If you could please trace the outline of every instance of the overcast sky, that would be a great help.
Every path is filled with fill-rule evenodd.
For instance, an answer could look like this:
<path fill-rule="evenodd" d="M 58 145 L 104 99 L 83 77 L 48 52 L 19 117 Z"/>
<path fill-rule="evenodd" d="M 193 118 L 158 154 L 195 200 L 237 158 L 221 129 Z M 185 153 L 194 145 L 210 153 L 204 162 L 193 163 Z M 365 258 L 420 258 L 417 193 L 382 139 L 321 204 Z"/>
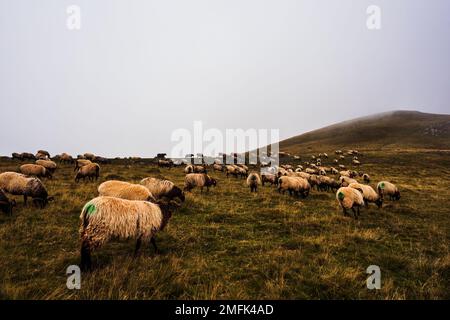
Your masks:
<path fill-rule="evenodd" d="M 200 120 L 205 128 L 253 128 L 280 129 L 280 137 L 285 138 L 340 121 L 388 110 L 407 109 L 436 113 L 450 113 L 450 17 L 450 0 L 400 0 L 377 1 L 351 0 L 271 0 L 157 0 L 85 0 L 0 0 L 0 155 L 45 148 L 53 154 L 65 151 L 74 154 L 90 152 L 106 156 L 152 156 L 159 152 L 169 152 L 173 144 L 170 140 L 172 131 L 179 128 L 193 129 L 193 121 Z M 366 8 L 373 3 L 381 8 L 381 30 L 368 30 Z M 81 8 L 81 30 L 67 29 L 67 7 L 74 4 Z"/>

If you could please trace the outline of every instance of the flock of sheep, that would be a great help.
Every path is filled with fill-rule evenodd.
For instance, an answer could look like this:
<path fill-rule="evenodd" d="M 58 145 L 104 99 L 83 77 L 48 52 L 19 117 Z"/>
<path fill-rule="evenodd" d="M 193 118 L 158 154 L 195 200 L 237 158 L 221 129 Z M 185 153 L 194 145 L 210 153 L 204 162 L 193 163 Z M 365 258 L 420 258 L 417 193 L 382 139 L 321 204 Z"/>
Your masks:
<path fill-rule="evenodd" d="M 139 184 L 109 179 L 98 186 L 98 196 L 89 201 L 84 205 L 80 216 L 81 268 L 85 270 L 91 268 L 91 251 L 116 238 L 123 239 L 132 238 L 136 240 L 135 256 L 139 253 L 142 242 L 151 243 L 157 252 L 155 237 L 157 232 L 163 230 L 174 212 L 185 201 L 185 192 L 191 192 L 194 188 L 207 189 L 218 182 L 207 173 L 211 170 L 224 173 L 228 177 L 245 178 L 251 192 L 257 192 L 259 186 L 267 184 L 275 185 L 280 193 L 288 193 L 292 196 L 306 198 L 314 188 L 320 192 L 336 192 L 336 199 L 347 216 L 347 210 L 352 210 L 356 219 L 360 215 L 360 207 L 373 203 L 380 207 L 387 196 L 392 200 L 400 200 L 400 192 L 395 185 L 387 181 L 382 181 L 377 184 L 376 191 L 369 185 L 370 176 L 366 173 L 349 170 L 339 162 L 345 158 L 342 151 L 336 150 L 336 154 L 340 158 L 334 160 L 342 170 L 322 165 L 322 159 L 328 159 L 327 153 L 311 156 L 311 160 L 299 165 L 284 164 L 278 167 L 254 166 L 252 172 L 246 164 L 222 164 L 218 161 L 211 165 L 204 164 L 200 165 L 187 164 L 183 169 L 185 176 L 183 190 L 168 180 L 149 177 L 142 179 Z M 9 200 L 6 194 L 23 196 L 25 205 L 29 196 L 35 205 L 43 208 L 52 200 L 40 178 L 51 179 L 57 167 L 56 162 L 52 161 L 48 152 L 40 149 L 36 155 L 25 153 L 20 154 L 14 153 L 13 158 L 23 160 L 32 160 L 36 162 L 20 165 L 19 172 L 4 172 L 0 174 L 0 209 L 12 215 L 12 209 L 16 204 L 14 200 Z M 53 158 L 61 163 L 74 163 L 75 181 L 87 179 L 93 181 L 98 179 L 100 171 L 100 163 L 109 163 L 108 159 L 89 154 L 80 155 L 75 159 L 64 153 Z M 353 156 L 352 161 L 353 166 L 359 166 L 358 151 L 349 149 L 347 155 Z M 157 164 L 161 167 L 173 167 L 173 161 L 160 159 Z M 356 181 L 357 176 L 361 178 L 362 182 Z"/>

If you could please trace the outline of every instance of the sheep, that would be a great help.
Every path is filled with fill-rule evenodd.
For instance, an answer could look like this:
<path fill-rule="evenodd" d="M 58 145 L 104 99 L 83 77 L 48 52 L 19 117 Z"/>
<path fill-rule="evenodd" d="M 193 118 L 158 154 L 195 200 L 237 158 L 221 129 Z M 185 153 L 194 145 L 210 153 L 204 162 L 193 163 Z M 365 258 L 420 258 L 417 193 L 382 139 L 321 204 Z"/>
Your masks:
<path fill-rule="evenodd" d="M 294 194 L 298 196 L 300 196 L 300 195 L 304 198 L 308 196 L 311 189 L 311 185 L 309 183 L 306 179 L 299 177 L 295 177 L 283 176 L 278 179 L 278 192 L 284 194 L 286 190 L 287 191 L 288 191 L 290 195 Z"/>
<path fill-rule="evenodd" d="M 44 177 L 47 178 L 52 178 L 52 174 L 50 170 L 47 169 L 41 165 L 35 164 L 25 164 L 21 166 L 20 165 L 19 171 L 23 174 L 29 176 L 34 176 L 40 178 Z"/>
<path fill-rule="evenodd" d="M 363 179 L 364 182 L 369 183 L 370 181 L 370 176 L 366 173 L 365 173 L 362 175 Z"/>
<path fill-rule="evenodd" d="M 165 160 L 159 159 L 158 162 L 158 166 L 161 167 L 168 167 L 169 169 L 173 166 L 173 162 L 170 160 Z"/>
<path fill-rule="evenodd" d="M 77 159 L 75 162 L 75 166 L 74 171 L 75 171 L 80 168 L 84 166 L 93 163 L 89 160 L 85 159 Z"/>
<path fill-rule="evenodd" d="M 343 150 L 336 150 L 335 153 L 337 155 L 344 153 L 341 151 Z"/>
<path fill-rule="evenodd" d="M 397 187 L 393 184 L 387 181 L 382 181 L 377 184 L 377 189 L 380 196 L 384 199 L 385 195 L 389 196 L 390 200 L 399 200 L 400 198 L 400 192 Z"/>
<path fill-rule="evenodd" d="M 267 182 L 271 184 L 272 185 L 277 185 L 278 183 L 278 177 L 276 175 L 268 173 L 263 173 L 261 176 L 261 180 L 263 187 L 266 182 Z"/>
<path fill-rule="evenodd" d="M 63 153 L 61 154 L 59 159 L 60 163 L 67 163 L 71 164 L 75 161 L 74 160 L 70 155 L 66 153 Z"/>
<path fill-rule="evenodd" d="M 346 216 L 348 215 L 347 210 L 351 208 L 354 214 L 354 218 L 357 219 L 360 214 L 360 207 L 364 205 L 364 199 L 361 191 L 353 188 L 347 187 L 342 187 L 337 190 L 336 194 L 336 198 L 343 210 L 344 215 Z M 355 212 L 355 208 L 357 209 Z"/>
<path fill-rule="evenodd" d="M 327 160 L 328 158 L 329 157 L 327 153 L 323 153 L 323 155 Z"/>
<path fill-rule="evenodd" d="M 339 178 L 340 184 L 342 187 L 346 187 L 350 184 L 353 183 L 357 183 L 356 179 L 350 178 L 347 176 L 342 176 Z"/>
<path fill-rule="evenodd" d="M 337 190 L 340 186 L 339 182 L 336 181 L 336 180 L 326 176 L 318 176 L 318 182 L 317 188 L 322 191 L 326 191 L 330 190 L 333 191 Z"/>
<path fill-rule="evenodd" d="M 226 175 L 228 178 L 229 174 L 230 174 L 236 177 L 237 177 L 239 173 L 236 167 L 235 167 L 231 165 L 226 165 L 225 168 Z"/>
<path fill-rule="evenodd" d="M 258 185 L 261 185 L 261 179 L 258 173 L 253 172 L 249 174 L 246 181 L 248 186 L 250 187 L 250 191 L 253 192 L 257 192 L 257 189 Z"/>
<path fill-rule="evenodd" d="M 81 248 L 80 252 L 81 260 L 80 266 L 83 271 L 91 269 L 91 251 L 100 247 L 112 239 L 136 239 L 136 243 L 134 255 L 138 256 L 142 241 L 147 242 L 151 242 L 156 252 L 158 252 L 155 239 L 156 232 L 163 230 L 171 217 L 174 206 L 170 203 L 168 204 L 161 202 L 157 204 L 145 201 L 138 201 L 128 200 L 112 197 L 99 196 L 89 201 L 84 205 L 80 215 L 80 226 L 79 231 L 81 243 Z"/>
<path fill-rule="evenodd" d="M 184 173 L 189 174 L 189 173 L 193 173 L 194 171 L 194 166 L 192 165 L 187 165 L 184 169 Z"/>
<path fill-rule="evenodd" d="M 191 174 L 187 174 L 185 178 L 185 182 L 184 191 L 188 191 L 190 192 L 193 188 L 198 187 L 200 187 L 201 193 L 203 192 L 203 187 L 206 187 L 208 192 L 210 186 L 216 186 L 217 182 L 215 179 L 204 173 L 189 173 Z"/>
<path fill-rule="evenodd" d="M 147 188 L 153 195 L 157 200 L 165 197 L 171 200 L 178 197 L 181 201 L 185 201 L 185 197 L 184 192 L 171 181 L 148 177 L 141 180 L 140 184 Z"/>
<path fill-rule="evenodd" d="M 320 176 L 314 175 L 313 174 L 307 179 L 310 184 L 312 190 L 315 185 L 316 187 L 319 192 L 319 186 L 320 182 L 319 177 Z"/>
<path fill-rule="evenodd" d="M 281 176 L 286 176 L 288 175 L 288 171 L 283 168 L 279 167 L 278 170 L 278 174 L 279 178 Z"/>
<path fill-rule="evenodd" d="M 224 169 L 222 165 L 216 163 L 214 164 L 213 165 L 213 170 L 216 171 L 221 171 L 221 173 Z"/>
<path fill-rule="evenodd" d="M 12 159 L 14 159 L 23 160 L 22 155 L 23 154 L 15 153 L 16 152 L 12 153 Z"/>
<path fill-rule="evenodd" d="M 95 160 L 95 155 L 91 153 L 84 153 L 83 157 L 85 157 L 82 159 L 85 159 L 93 161 Z"/>
<path fill-rule="evenodd" d="M 53 174 L 57 167 L 56 163 L 50 160 L 36 160 L 36 162 L 35 163 L 44 167 L 48 170 Z"/>
<path fill-rule="evenodd" d="M 36 160 L 36 159 L 35 155 L 31 153 L 30 153 L 25 152 L 21 153 L 21 158 L 24 160 Z"/>
<path fill-rule="evenodd" d="M 12 215 L 12 210 L 15 205 L 16 207 L 16 203 L 15 200 L 9 200 L 5 193 L 0 189 L 0 210 L 6 214 L 11 215 Z"/>
<path fill-rule="evenodd" d="M 331 169 L 331 173 L 335 175 L 339 174 L 339 172 L 336 168 L 332 167 Z"/>
<path fill-rule="evenodd" d="M 126 182 L 115 180 L 110 180 L 100 184 L 98 188 L 98 192 L 99 196 L 108 196 L 115 197 L 128 200 L 139 200 L 143 201 L 156 202 L 156 199 L 153 195 L 145 186 L 138 184 L 134 184 Z"/>
<path fill-rule="evenodd" d="M 107 158 L 99 156 L 95 156 L 94 161 L 95 162 L 101 164 L 106 164 L 110 163 L 110 160 Z"/>
<path fill-rule="evenodd" d="M 193 173 L 207 173 L 206 167 L 205 166 L 195 165 L 193 167 Z"/>
<path fill-rule="evenodd" d="M 356 189 L 362 191 L 363 196 L 365 204 L 366 208 L 367 207 L 369 202 L 374 203 L 380 208 L 382 207 L 383 199 L 371 186 L 358 183 L 350 183 L 348 187 Z"/>
<path fill-rule="evenodd" d="M 41 159 L 43 160 L 50 159 L 50 155 L 48 151 L 42 150 L 38 150 L 35 156 L 36 159 Z"/>
<path fill-rule="evenodd" d="M 236 168 L 237 172 L 240 176 L 244 178 L 247 177 L 248 173 L 248 169 L 247 171 L 244 167 L 241 167 L 237 166 Z"/>
<path fill-rule="evenodd" d="M 288 176 L 296 177 L 300 177 L 304 178 L 308 180 L 311 176 L 312 175 L 305 172 L 291 172 L 293 173 L 289 173 Z"/>
<path fill-rule="evenodd" d="M 361 164 L 361 162 L 357 160 L 352 160 L 352 164 L 355 166 L 360 166 Z"/>
<path fill-rule="evenodd" d="M 306 168 L 305 171 L 306 173 L 311 174 L 316 174 L 317 170 L 315 169 L 310 168 Z"/>
<path fill-rule="evenodd" d="M 86 165 L 85 165 L 78 169 L 78 170 L 75 177 L 75 181 L 78 182 L 82 177 L 83 181 L 87 178 L 89 179 L 87 180 L 93 181 L 94 179 L 97 180 L 99 176 L 100 167 L 98 164 L 94 163 L 90 163 Z"/>
<path fill-rule="evenodd" d="M 27 197 L 32 197 L 34 205 L 39 206 L 43 209 L 48 203 L 48 202 L 53 200 L 53 197 L 49 197 L 46 189 L 42 182 L 38 178 L 32 177 L 28 177 L 22 174 L 14 172 L 5 172 L 0 174 L 0 189 L 12 195 L 20 195 L 24 197 L 24 204 L 27 205 Z"/>
<path fill-rule="evenodd" d="M 339 164 L 338 167 L 343 170 L 346 170 L 346 166 L 341 164 Z"/>

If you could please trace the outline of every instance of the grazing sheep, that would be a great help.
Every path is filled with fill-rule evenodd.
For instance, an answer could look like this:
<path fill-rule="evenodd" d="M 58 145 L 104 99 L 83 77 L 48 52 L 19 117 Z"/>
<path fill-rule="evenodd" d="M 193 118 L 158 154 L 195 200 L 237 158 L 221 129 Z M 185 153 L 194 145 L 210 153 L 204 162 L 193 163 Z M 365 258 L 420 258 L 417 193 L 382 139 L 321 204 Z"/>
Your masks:
<path fill-rule="evenodd" d="M 216 186 L 217 182 L 215 179 L 204 173 L 189 173 L 191 174 L 187 174 L 185 178 L 185 182 L 184 191 L 188 191 L 190 192 L 193 188 L 198 187 L 200 187 L 201 193 L 203 192 L 203 188 L 206 187 L 208 192 L 210 186 Z"/>
<path fill-rule="evenodd" d="M 60 163 L 66 163 L 71 164 L 75 161 L 74 160 L 70 155 L 66 153 L 62 153 L 59 158 Z"/>
<path fill-rule="evenodd" d="M 242 178 L 246 178 L 248 174 L 248 169 L 243 168 L 245 167 L 236 166 L 236 170 L 237 172 Z"/>
<path fill-rule="evenodd" d="M 319 176 L 315 175 L 309 175 L 311 176 L 307 179 L 310 184 L 312 190 L 315 185 L 316 187 L 319 192 L 319 185 L 320 183 Z"/>
<path fill-rule="evenodd" d="M 366 173 L 365 173 L 362 175 L 363 179 L 364 182 L 369 183 L 370 181 L 370 176 Z"/>
<path fill-rule="evenodd" d="M 400 198 L 400 192 L 397 187 L 393 184 L 387 181 L 382 181 L 378 183 L 377 188 L 379 194 L 384 200 L 384 196 L 389 196 L 390 200 L 399 200 Z"/>
<path fill-rule="evenodd" d="M 311 176 L 312 175 L 305 172 L 292 172 L 294 173 L 289 173 L 288 176 L 296 177 L 300 177 L 304 178 L 308 180 Z"/>
<path fill-rule="evenodd" d="M 152 193 L 143 185 L 135 184 L 130 183 L 121 181 L 114 180 L 110 180 L 99 184 L 98 190 L 99 196 L 108 196 L 115 197 L 128 200 L 136 200 L 145 201 L 156 202 L 156 200 Z"/>
<path fill-rule="evenodd" d="M 206 167 L 204 166 L 198 165 L 194 165 L 193 168 L 193 173 L 207 173 Z"/>
<path fill-rule="evenodd" d="M 311 189 L 310 183 L 305 179 L 300 177 L 295 177 L 283 176 L 278 179 L 278 192 L 282 193 L 284 194 L 287 190 L 291 196 L 293 193 L 294 195 L 301 196 L 304 198 L 308 196 Z"/>
<path fill-rule="evenodd" d="M 331 169 L 331 173 L 335 175 L 339 174 L 339 172 L 336 168 L 332 167 Z"/>
<path fill-rule="evenodd" d="M 318 176 L 318 180 L 319 182 L 317 186 L 318 190 L 323 191 L 328 191 L 330 190 L 334 192 L 336 190 L 340 187 L 340 184 L 336 180 L 326 176 Z"/>
<path fill-rule="evenodd" d="M 90 181 L 97 180 L 99 176 L 100 167 L 98 164 L 94 163 L 90 163 L 86 165 L 85 165 L 78 169 L 78 170 L 75 177 L 75 181 L 77 182 L 82 178 L 84 182 L 86 177 Z"/>
<path fill-rule="evenodd" d="M 257 192 L 257 187 L 262 184 L 259 174 L 253 172 L 249 174 L 246 181 L 248 186 L 250 187 L 250 191 L 253 192 Z"/>
<path fill-rule="evenodd" d="M 358 183 L 352 183 L 348 185 L 350 186 L 348 187 L 353 188 L 362 191 L 363 196 L 366 207 L 368 206 L 368 203 L 375 203 L 380 209 L 382 206 L 383 200 L 371 186 Z"/>
<path fill-rule="evenodd" d="M 24 203 L 27 204 L 27 198 L 30 197 L 33 199 L 33 203 L 37 206 L 44 208 L 48 203 L 48 202 L 53 200 L 53 197 L 49 197 L 46 189 L 42 183 L 38 178 L 32 177 L 28 177 L 22 174 L 14 172 L 5 172 L 0 174 L 0 189 L 10 194 L 15 195 L 20 195 L 24 197 Z"/>
<path fill-rule="evenodd" d="M 278 183 L 278 178 L 275 174 L 265 173 L 261 175 L 261 180 L 263 187 L 267 181 L 269 183 L 272 185 L 277 185 Z"/>
<path fill-rule="evenodd" d="M 16 204 L 15 200 L 12 200 L 10 201 L 4 192 L 0 189 L 0 210 L 6 214 L 11 215 L 12 215 L 12 210 L 13 208 Z"/>
<path fill-rule="evenodd" d="M 161 167 L 168 167 L 169 169 L 173 166 L 173 162 L 170 160 L 164 160 L 160 159 L 159 161 L 158 159 L 158 166 Z"/>
<path fill-rule="evenodd" d="M 14 159 L 23 160 L 22 155 L 23 154 L 16 153 L 12 153 L 12 159 Z"/>
<path fill-rule="evenodd" d="M 238 173 L 237 167 L 236 167 L 232 165 L 226 165 L 225 167 L 225 171 L 227 178 L 230 174 L 236 177 L 238 177 L 239 171 Z"/>
<path fill-rule="evenodd" d="M 361 164 L 361 162 L 357 160 L 352 160 L 352 164 L 356 166 L 360 166 Z"/>
<path fill-rule="evenodd" d="M 338 167 L 343 170 L 346 170 L 346 166 L 341 164 L 339 164 Z"/>
<path fill-rule="evenodd" d="M 25 164 L 21 166 L 20 165 L 19 171 L 23 174 L 29 176 L 34 176 L 40 178 L 44 177 L 47 178 L 52 178 L 52 174 L 50 170 L 47 169 L 41 165 L 35 164 Z"/>
<path fill-rule="evenodd" d="M 187 165 L 184 169 L 184 173 L 189 174 L 189 173 L 193 173 L 194 171 L 194 166 L 192 165 Z"/>
<path fill-rule="evenodd" d="M 80 168 L 84 166 L 93 163 L 89 160 L 85 159 L 77 159 L 75 162 L 75 166 L 74 171 L 75 171 Z"/>
<path fill-rule="evenodd" d="M 345 170 L 347 171 L 341 171 L 339 172 L 340 176 L 344 176 L 348 177 L 353 178 L 352 173 L 350 170 Z"/>
<path fill-rule="evenodd" d="M 349 184 L 353 183 L 357 183 L 357 180 L 354 179 L 347 176 L 341 176 L 339 179 L 340 185 L 343 187 L 347 187 Z"/>
<path fill-rule="evenodd" d="M 336 150 L 335 153 L 337 155 L 344 153 L 341 151 L 343 150 Z"/>
<path fill-rule="evenodd" d="M 147 242 L 151 242 L 157 253 L 157 248 L 155 240 L 155 234 L 164 229 L 172 215 L 174 207 L 170 204 L 160 203 L 156 204 L 145 201 L 134 201 L 111 197 L 98 197 L 91 200 L 84 205 L 80 215 L 80 220 L 81 260 L 80 267 L 84 270 L 91 269 L 91 254 L 92 250 L 100 247 L 104 244 L 112 239 L 136 239 L 135 256 L 138 255 L 142 241 Z"/>
<path fill-rule="evenodd" d="M 53 174 L 55 171 L 57 167 L 57 164 L 54 162 L 50 160 L 36 160 L 36 162 L 35 163 L 44 167 L 48 170 Z"/>
<path fill-rule="evenodd" d="M 41 159 L 43 160 L 50 159 L 50 155 L 48 151 L 42 150 L 38 150 L 35 156 L 36 159 Z"/>
<path fill-rule="evenodd" d="M 317 170 L 312 168 L 306 168 L 305 171 L 306 173 L 311 174 L 316 174 Z"/>
<path fill-rule="evenodd" d="M 95 156 L 94 162 L 95 161 L 97 163 L 102 164 L 106 164 L 110 163 L 110 160 L 107 158 L 99 156 Z"/>
<path fill-rule="evenodd" d="M 95 160 L 95 155 L 91 153 L 84 153 L 83 158 L 83 159 L 87 159 L 93 161 Z"/>
<path fill-rule="evenodd" d="M 164 180 L 155 178 L 148 177 L 150 178 L 145 178 L 140 181 L 140 184 L 147 188 L 153 195 L 157 199 L 167 198 L 171 200 L 178 198 L 182 201 L 185 201 L 185 196 L 183 191 L 172 182 L 168 180 Z"/>
<path fill-rule="evenodd" d="M 36 159 L 35 155 L 31 153 L 30 153 L 25 152 L 21 153 L 21 156 L 22 160 L 36 160 Z"/>
<path fill-rule="evenodd" d="M 224 169 L 222 165 L 220 164 L 215 163 L 214 165 L 213 163 L 213 170 L 216 171 L 221 171 L 221 173 Z"/>
<path fill-rule="evenodd" d="M 348 215 L 347 210 L 352 209 L 356 220 L 360 214 L 360 207 L 364 205 L 364 199 L 361 191 L 353 188 L 347 187 L 342 187 L 337 190 L 336 194 L 336 198 L 343 209 L 344 215 Z M 357 209 L 355 212 L 355 208 Z"/>

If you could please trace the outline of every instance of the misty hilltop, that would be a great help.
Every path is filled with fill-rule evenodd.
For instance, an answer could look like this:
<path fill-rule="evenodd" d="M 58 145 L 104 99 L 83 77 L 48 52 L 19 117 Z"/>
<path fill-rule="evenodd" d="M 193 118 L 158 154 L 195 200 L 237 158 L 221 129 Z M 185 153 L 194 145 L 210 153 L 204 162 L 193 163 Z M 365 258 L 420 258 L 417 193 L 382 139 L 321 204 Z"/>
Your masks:
<path fill-rule="evenodd" d="M 352 147 L 363 150 L 384 149 L 450 149 L 450 115 L 424 113 L 416 111 L 407 111 L 399 110 L 372 115 L 342 122 L 286 139 L 280 142 L 280 150 L 295 153 L 314 151 L 320 151 Z"/>

